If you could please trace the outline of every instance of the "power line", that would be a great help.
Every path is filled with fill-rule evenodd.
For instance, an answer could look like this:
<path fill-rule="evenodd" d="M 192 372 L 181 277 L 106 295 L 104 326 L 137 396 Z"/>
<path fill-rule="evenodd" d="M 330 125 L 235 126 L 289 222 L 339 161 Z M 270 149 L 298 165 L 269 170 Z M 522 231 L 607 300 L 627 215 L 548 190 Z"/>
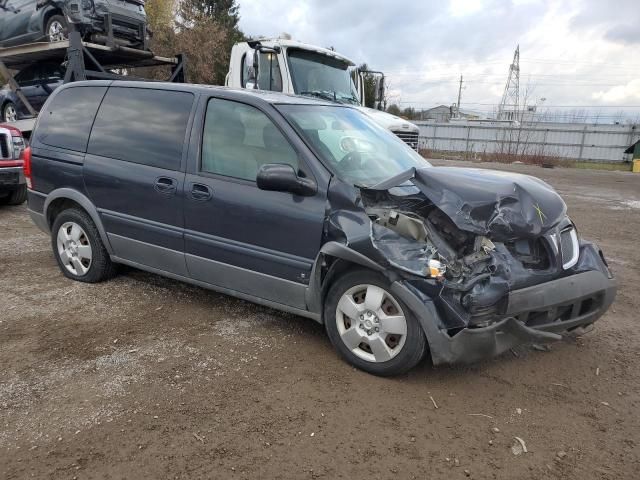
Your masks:
<path fill-rule="evenodd" d="M 551 82 L 535 82 L 530 85 L 534 87 L 539 86 L 557 86 L 561 87 L 565 86 L 570 87 L 578 87 L 615 86 L 623 86 L 625 82 L 609 83 L 585 83 L 567 82 L 563 83 Z M 420 82 L 419 86 L 438 85 L 450 85 L 459 83 L 459 79 L 455 80 L 437 80 Z M 470 83 L 476 85 L 501 85 L 504 83 L 497 81 L 475 81 L 467 77 L 464 83 Z"/>
<path fill-rule="evenodd" d="M 635 108 L 640 109 L 640 105 L 548 105 L 544 104 L 544 109 L 551 108 L 619 108 Z M 439 101 L 424 102 L 402 101 L 394 102 L 400 104 L 426 105 L 441 104 L 447 104 L 450 100 L 437 100 Z M 465 104 L 468 105 L 493 106 L 496 107 L 500 104 L 490 103 L 470 102 L 466 101 Z"/>
<path fill-rule="evenodd" d="M 602 66 L 618 66 L 628 68 L 640 68 L 640 64 L 619 63 L 597 62 L 588 62 L 573 60 L 564 60 L 546 59 L 524 58 L 523 62 L 539 63 L 546 64 L 573 65 L 579 65 Z"/>

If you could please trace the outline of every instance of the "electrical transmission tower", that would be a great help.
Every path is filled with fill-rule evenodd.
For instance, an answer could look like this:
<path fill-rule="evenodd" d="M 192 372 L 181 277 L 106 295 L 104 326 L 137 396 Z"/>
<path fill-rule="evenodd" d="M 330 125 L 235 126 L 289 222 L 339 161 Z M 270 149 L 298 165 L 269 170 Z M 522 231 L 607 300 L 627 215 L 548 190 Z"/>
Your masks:
<path fill-rule="evenodd" d="M 520 69 L 519 64 L 520 54 L 518 45 L 515 51 L 513 61 L 510 66 L 508 79 L 505 88 L 498 110 L 498 120 L 517 120 L 519 108 L 519 87 Z"/>

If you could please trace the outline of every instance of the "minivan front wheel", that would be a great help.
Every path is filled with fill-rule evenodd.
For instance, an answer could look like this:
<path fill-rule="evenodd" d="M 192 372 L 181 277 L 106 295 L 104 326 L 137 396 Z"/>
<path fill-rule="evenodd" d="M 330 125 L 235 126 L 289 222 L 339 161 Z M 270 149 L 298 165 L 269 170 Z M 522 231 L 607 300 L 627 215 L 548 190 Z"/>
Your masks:
<path fill-rule="evenodd" d="M 68 37 L 68 25 L 66 20 L 63 16 L 59 15 L 54 15 L 48 20 L 45 28 L 45 32 L 50 43 L 51 42 L 57 42 L 66 40 Z"/>
<path fill-rule="evenodd" d="M 60 268 L 64 275 L 71 279 L 88 283 L 96 283 L 112 277 L 115 273 L 115 268 L 101 240 L 98 230 L 88 214 L 81 210 L 73 208 L 65 210 L 56 217 L 51 230 L 52 234 L 51 239 L 54 254 Z"/>
<path fill-rule="evenodd" d="M 426 338 L 418 322 L 406 306 L 390 292 L 389 282 L 380 274 L 366 270 L 354 270 L 345 274 L 332 285 L 327 295 L 324 314 L 326 330 L 333 345 L 346 360 L 358 368 L 376 375 L 386 376 L 397 375 L 408 371 L 421 361 L 426 351 Z"/>

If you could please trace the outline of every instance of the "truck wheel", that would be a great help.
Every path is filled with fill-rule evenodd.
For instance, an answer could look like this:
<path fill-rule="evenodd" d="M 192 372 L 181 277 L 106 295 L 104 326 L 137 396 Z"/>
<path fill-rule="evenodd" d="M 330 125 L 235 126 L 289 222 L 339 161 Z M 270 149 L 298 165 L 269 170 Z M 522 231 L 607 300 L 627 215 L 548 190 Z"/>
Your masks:
<path fill-rule="evenodd" d="M 27 197 L 27 185 L 21 185 L 9 195 L 7 204 L 12 205 L 20 205 L 26 201 Z"/>
<path fill-rule="evenodd" d="M 327 333 L 333 345 L 346 360 L 356 367 L 374 375 L 387 376 L 397 375 L 408 371 L 421 361 L 426 351 L 426 338 L 418 322 L 407 307 L 390 293 L 390 284 L 381 274 L 366 270 L 353 270 L 343 275 L 329 289 L 325 303 L 324 316 Z"/>
<path fill-rule="evenodd" d="M 18 116 L 17 109 L 14 103 L 9 101 L 4 104 L 1 111 L 2 117 L 2 122 L 14 122 L 18 120 Z"/>
<path fill-rule="evenodd" d="M 45 33 L 50 43 L 51 42 L 65 41 L 68 37 L 68 25 L 66 20 L 63 16 L 59 15 L 53 15 L 47 22 L 45 29 Z"/>
<path fill-rule="evenodd" d="M 65 210 L 57 216 L 53 224 L 51 240 L 54 255 L 63 274 L 67 277 L 74 280 L 89 283 L 97 283 L 115 276 L 116 270 L 115 266 L 111 261 L 108 253 L 103 244 L 98 231 L 90 217 L 85 211 L 73 208 Z"/>

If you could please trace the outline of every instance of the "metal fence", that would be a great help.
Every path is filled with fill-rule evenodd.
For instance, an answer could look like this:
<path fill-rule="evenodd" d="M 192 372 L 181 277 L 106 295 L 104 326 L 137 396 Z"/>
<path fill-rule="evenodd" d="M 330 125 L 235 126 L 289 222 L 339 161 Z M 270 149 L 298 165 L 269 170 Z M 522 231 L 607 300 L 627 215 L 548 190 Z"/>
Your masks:
<path fill-rule="evenodd" d="M 468 154 L 495 154 L 504 153 L 518 155 L 537 155 L 598 162 L 621 162 L 627 159 L 624 150 L 640 139 L 640 125 L 605 125 L 558 123 L 548 123 L 516 124 L 507 122 L 465 121 L 445 123 L 421 122 L 416 122 L 420 129 L 420 147 L 434 151 L 461 152 Z"/>

